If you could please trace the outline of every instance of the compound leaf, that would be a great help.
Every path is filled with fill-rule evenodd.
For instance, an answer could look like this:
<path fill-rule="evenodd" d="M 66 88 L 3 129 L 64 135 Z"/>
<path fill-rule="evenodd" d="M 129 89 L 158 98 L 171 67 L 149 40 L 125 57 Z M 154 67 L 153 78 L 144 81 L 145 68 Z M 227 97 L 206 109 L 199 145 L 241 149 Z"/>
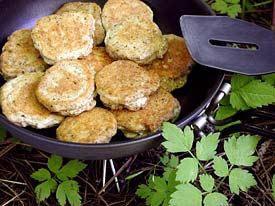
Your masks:
<path fill-rule="evenodd" d="M 57 184 L 57 182 L 53 179 L 48 179 L 48 180 L 36 186 L 34 191 L 39 201 L 43 201 L 49 197 L 52 191 L 53 192 L 54 192 L 56 188 Z"/>
<path fill-rule="evenodd" d="M 178 169 L 176 173 L 176 180 L 181 182 L 183 183 L 187 183 L 191 181 L 192 183 L 195 179 L 196 180 L 198 173 L 198 162 L 196 159 L 192 158 L 185 158 L 183 159 L 182 159 L 178 167 Z"/>
<path fill-rule="evenodd" d="M 188 183 L 186 184 L 181 184 L 176 187 L 177 190 L 172 194 L 171 195 L 171 200 L 169 201 L 169 205 L 172 206 L 181 206 L 183 205 L 202 206 L 202 195 L 201 191 L 192 185 Z"/>
<path fill-rule="evenodd" d="M 77 176 L 79 172 L 86 168 L 87 164 L 81 162 L 77 160 L 70 160 L 67 164 L 62 167 L 57 173 L 57 177 L 61 180 L 64 181 L 70 179 L 68 178 L 73 178 Z"/>
<path fill-rule="evenodd" d="M 217 176 L 222 177 L 226 177 L 229 173 L 229 171 L 227 163 L 222 157 L 214 157 L 214 165 L 213 163 L 214 172 Z"/>
<path fill-rule="evenodd" d="M 203 204 L 204 202 L 204 206 L 228 206 L 227 197 L 224 195 L 220 193 L 215 192 L 213 193 L 207 194 L 205 198 L 204 199 Z"/>
<path fill-rule="evenodd" d="M 50 173 L 47 169 L 43 168 L 41 168 L 37 171 L 36 171 L 33 173 L 31 175 L 32 178 L 41 182 L 47 180 L 51 178 L 51 174 Z"/>
<path fill-rule="evenodd" d="M 173 153 L 180 152 L 186 152 L 190 150 L 191 150 L 193 144 L 194 136 L 193 132 L 189 126 L 186 126 L 183 131 L 175 125 L 167 122 L 165 122 L 162 127 L 163 133 L 162 132 L 163 137 L 168 141 L 163 142 L 162 144 L 167 150 L 168 151 Z"/>
<path fill-rule="evenodd" d="M 139 185 L 139 186 L 136 192 L 135 193 L 135 194 L 144 199 L 145 199 L 149 196 L 151 195 L 151 188 L 148 186 L 144 184 L 143 184 Z"/>
<path fill-rule="evenodd" d="M 212 9 L 214 9 L 214 10 L 219 12 L 223 14 L 225 14 L 227 11 L 228 6 L 227 3 L 222 0 L 216 0 L 215 2 L 211 4 Z"/>
<path fill-rule="evenodd" d="M 201 139 L 196 145 L 196 155 L 199 160 L 206 161 L 213 159 L 216 153 L 216 149 L 218 145 L 219 141 L 219 133 L 215 133 L 202 137 Z"/>
<path fill-rule="evenodd" d="M 254 162 L 259 158 L 251 155 L 255 152 L 257 144 L 260 139 L 259 137 L 255 136 L 245 135 L 241 135 L 237 140 L 235 136 L 233 136 L 226 141 L 224 143 L 224 150 L 229 160 L 232 165 L 245 166 L 252 166 Z"/>
<path fill-rule="evenodd" d="M 237 15 L 238 17 L 238 14 L 242 12 L 241 5 L 239 4 L 234 4 L 229 6 L 228 5 L 227 13 L 230 17 L 235 18 Z"/>
<path fill-rule="evenodd" d="M 257 183 L 252 174 L 247 171 L 248 170 L 243 170 L 239 168 L 235 168 L 230 172 L 229 179 L 229 185 L 231 192 L 236 194 L 239 195 L 239 190 L 241 190 L 245 192 L 252 186 L 255 186 Z"/>
<path fill-rule="evenodd" d="M 67 180 L 63 182 L 57 187 L 56 196 L 56 197 L 60 205 L 63 206 L 66 204 L 66 201 L 67 199 L 71 206 L 80 206 L 81 204 L 81 197 L 79 194 L 79 186 L 77 182 L 73 180 Z"/>
<path fill-rule="evenodd" d="M 55 173 L 57 173 L 60 168 L 62 165 L 62 161 L 63 161 L 62 157 L 54 154 L 52 154 L 50 158 L 49 158 L 47 163 L 48 167 L 50 170 L 51 171 Z"/>
<path fill-rule="evenodd" d="M 214 179 L 211 175 L 206 174 L 202 174 L 201 176 L 200 174 L 200 181 L 199 179 L 201 187 L 206 191 L 210 193 L 211 192 L 212 192 L 214 185 L 215 180 Z"/>

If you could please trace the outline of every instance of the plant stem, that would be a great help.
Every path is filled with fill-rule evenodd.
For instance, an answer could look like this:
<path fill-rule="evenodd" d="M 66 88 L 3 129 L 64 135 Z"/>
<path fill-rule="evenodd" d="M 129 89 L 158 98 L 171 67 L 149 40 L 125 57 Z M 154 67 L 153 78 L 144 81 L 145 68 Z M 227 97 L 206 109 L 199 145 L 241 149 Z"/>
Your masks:
<path fill-rule="evenodd" d="M 256 7 L 265 5 L 273 2 L 273 0 L 266 0 L 266 1 L 258 3 L 255 3 L 254 6 Z"/>
<path fill-rule="evenodd" d="M 189 149 L 188 152 L 191 156 L 193 158 L 197 160 L 199 166 L 202 170 L 204 174 L 207 174 L 207 172 L 203 166 L 200 162 L 193 154 Z"/>
<path fill-rule="evenodd" d="M 232 170 L 234 165 L 231 165 L 228 171 L 228 174 L 224 177 L 222 179 L 218 184 L 216 187 L 216 191 L 218 192 L 218 190 L 221 185 L 229 175 L 231 171 Z"/>

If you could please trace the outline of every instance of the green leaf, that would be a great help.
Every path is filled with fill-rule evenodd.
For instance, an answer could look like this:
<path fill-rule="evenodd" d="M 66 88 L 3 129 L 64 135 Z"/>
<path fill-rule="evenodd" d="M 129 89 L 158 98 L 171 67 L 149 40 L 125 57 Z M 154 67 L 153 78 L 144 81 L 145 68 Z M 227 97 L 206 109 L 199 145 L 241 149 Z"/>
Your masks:
<path fill-rule="evenodd" d="M 256 147 L 260 139 L 259 137 L 255 136 L 245 135 L 247 136 L 243 135 L 238 138 L 237 140 L 235 136 L 229 138 L 227 142 L 226 140 L 224 143 L 224 150 L 229 160 L 232 165 L 245 166 L 252 166 L 255 161 L 257 161 L 258 157 L 256 156 L 251 156 L 255 153 Z"/>
<path fill-rule="evenodd" d="M 55 173 L 57 173 L 60 168 L 62 165 L 62 161 L 63 161 L 62 157 L 54 154 L 52 154 L 50 158 L 49 158 L 47 163 L 48 167 L 50 170 L 51 171 Z"/>
<path fill-rule="evenodd" d="M 201 176 L 200 174 L 200 181 L 199 179 L 201 187 L 206 191 L 210 193 L 211 192 L 212 192 L 214 185 L 215 180 L 214 179 L 211 175 L 206 174 L 202 174 Z"/>
<path fill-rule="evenodd" d="M 273 86 L 275 86 L 275 73 L 271 73 L 273 74 L 262 75 L 262 79 L 266 82 Z"/>
<path fill-rule="evenodd" d="M 219 141 L 219 133 L 212 133 L 214 134 L 210 134 L 201 138 L 201 140 L 197 142 L 196 147 L 196 155 L 199 160 L 203 161 L 207 161 L 213 159 L 216 153 L 216 149 L 218 145 Z"/>
<path fill-rule="evenodd" d="M 62 167 L 57 173 L 57 177 L 61 180 L 64 181 L 70 179 L 68 178 L 73 178 L 77 176 L 79 172 L 86 168 L 87 164 L 85 164 L 77 160 L 70 160 L 67 164 Z"/>
<path fill-rule="evenodd" d="M 56 196 L 56 197 L 60 205 L 64 206 L 66 203 L 66 201 L 67 199 L 71 206 L 80 206 L 81 204 L 81 197 L 79 194 L 79 186 L 77 182 L 73 180 L 67 180 L 63 182 L 57 187 Z"/>
<path fill-rule="evenodd" d="M 239 4 L 240 2 L 240 0 L 225 0 L 225 2 L 232 4 Z"/>
<path fill-rule="evenodd" d="M 32 178 L 41 182 L 47 180 L 51 178 L 51 174 L 50 173 L 47 169 L 43 168 L 39 169 L 38 171 L 36 171 L 33 173 L 31 175 Z"/>
<path fill-rule="evenodd" d="M 272 180 L 272 195 L 275 201 L 275 175 L 274 173 Z"/>
<path fill-rule="evenodd" d="M 238 16 L 238 14 L 242 12 L 241 5 L 237 4 L 232 5 L 228 6 L 227 13 L 230 17 L 234 18 Z"/>
<path fill-rule="evenodd" d="M 230 103 L 233 108 L 237 110 L 246 110 L 250 108 L 246 103 L 240 94 L 232 92 L 230 95 Z"/>
<path fill-rule="evenodd" d="M 144 199 L 145 199 L 150 196 L 151 196 L 151 192 L 152 192 L 150 187 L 144 184 L 140 184 L 142 185 L 139 185 L 138 189 L 136 190 L 135 194 Z"/>
<path fill-rule="evenodd" d="M 219 12 L 223 14 L 225 14 L 227 11 L 228 6 L 227 3 L 222 0 L 215 0 L 217 1 L 211 4 L 212 9 Z"/>
<path fill-rule="evenodd" d="M 220 193 L 215 192 L 215 193 L 208 194 L 204 199 L 203 204 L 204 202 L 204 206 L 228 206 L 227 197 L 224 195 Z"/>
<path fill-rule="evenodd" d="M 183 159 L 182 159 L 178 167 L 178 169 L 176 173 L 176 180 L 181 182 L 183 183 L 187 183 L 191 181 L 192 183 L 195 179 L 196 180 L 198 173 L 198 162 L 196 159 L 192 158 L 185 158 Z"/>
<path fill-rule="evenodd" d="M 235 74 L 233 75 L 232 76 L 231 81 L 232 91 L 234 91 L 238 90 L 238 89 L 243 87 L 249 83 L 250 82 L 256 79 L 256 77 L 252 76 L 243 75 L 239 74 Z"/>
<path fill-rule="evenodd" d="M 235 168 L 230 172 L 229 179 L 229 185 L 231 192 L 236 194 L 239 195 L 239 190 L 241 190 L 245 192 L 247 192 L 249 188 L 256 185 L 257 183 L 252 174 L 250 174 L 247 170 L 243 170 L 239 168 Z"/>
<path fill-rule="evenodd" d="M 220 104 L 219 108 L 216 113 L 215 118 L 217 120 L 222 120 L 231 116 L 237 112 L 237 110 L 235 109 L 230 105 L 225 106 L 221 105 Z M 235 124 L 240 123 L 240 121 L 234 121 L 236 122 L 232 122 L 223 126 L 215 126 L 216 129 L 220 131 L 227 127 L 228 127 Z"/>
<path fill-rule="evenodd" d="M 164 122 L 162 127 L 163 133 L 162 132 L 163 137 L 168 141 L 163 142 L 162 145 L 166 148 L 168 152 L 176 153 L 177 152 L 186 152 L 190 150 L 191 150 L 193 144 L 194 136 L 193 132 L 189 126 L 186 126 L 183 131 L 175 125 L 167 122 Z"/>
<path fill-rule="evenodd" d="M 221 157 L 214 157 L 214 165 L 213 163 L 214 172 L 217 176 L 221 177 L 225 177 L 230 174 L 229 173 L 227 162 Z"/>
<path fill-rule="evenodd" d="M 183 206 L 183 204 L 189 206 L 201 206 L 202 204 L 202 195 L 201 191 L 192 185 L 188 183 L 186 184 L 181 184 L 176 187 L 177 190 L 172 194 L 171 195 L 171 200 L 169 201 L 169 205 L 172 206 Z"/>
<path fill-rule="evenodd" d="M 48 180 L 36 186 L 34 191 L 39 201 L 43 201 L 49 197 L 52 191 L 53 192 L 54 192 L 56 188 L 57 184 L 57 182 L 53 179 L 48 179 Z"/>
<path fill-rule="evenodd" d="M 134 178 L 138 176 L 144 172 L 143 170 L 140 171 L 127 176 L 125 179 L 125 180 L 129 180 Z"/>

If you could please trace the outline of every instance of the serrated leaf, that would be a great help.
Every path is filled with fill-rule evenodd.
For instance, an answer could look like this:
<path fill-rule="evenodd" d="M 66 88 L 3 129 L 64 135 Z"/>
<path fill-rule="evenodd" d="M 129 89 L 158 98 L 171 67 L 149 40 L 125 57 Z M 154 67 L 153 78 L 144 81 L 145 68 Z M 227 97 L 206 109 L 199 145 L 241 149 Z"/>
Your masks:
<path fill-rule="evenodd" d="M 172 206 L 182 206 L 184 203 L 184 205 L 200 206 L 202 205 L 202 195 L 201 191 L 192 185 L 188 183 L 186 184 L 181 184 L 176 187 L 177 190 L 172 194 L 171 195 L 171 200 L 169 201 L 169 205 Z"/>
<path fill-rule="evenodd" d="M 217 176 L 222 177 L 227 177 L 225 176 L 229 175 L 229 171 L 227 163 L 222 157 L 214 157 L 214 163 L 213 161 L 214 165 L 213 163 L 214 172 Z"/>
<path fill-rule="evenodd" d="M 241 5 L 239 4 L 234 4 L 229 6 L 228 6 L 227 10 L 227 14 L 231 17 L 234 18 L 238 16 L 238 14 L 242 12 Z"/>
<path fill-rule="evenodd" d="M 67 180 L 63 182 L 57 187 L 56 196 L 56 197 L 60 205 L 63 206 L 66 204 L 66 201 L 67 199 L 71 206 L 80 206 L 81 204 L 81 197 L 79 194 L 79 186 L 77 182 L 73 180 Z"/>
<path fill-rule="evenodd" d="M 57 177 L 61 180 L 64 181 L 70 179 L 68 178 L 73 178 L 77 176 L 79 172 L 86 168 L 87 164 L 81 162 L 77 160 L 70 160 L 67 164 L 62 167 L 57 173 Z"/>
<path fill-rule="evenodd" d="M 192 183 L 195 179 L 196 180 L 198 173 L 198 162 L 196 159 L 192 158 L 185 158 L 183 159 L 182 159 L 178 167 L 178 169 L 176 173 L 176 180 L 181 182 L 183 183 L 187 183 L 191 181 Z"/>
<path fill-rule="evenodd" d="M 201 176 L 200 174 L 200 181 L 199 179 L 201 187 L 206 191 L 210 193 L 211 192 L 212 192 L 214 185 L 215 180 L 214 179 L 211 175 L 206 174 L 202 174 Z"/>
<path fill-rule="evenodd" d="M 262 75 L 262 79 L 266 82 L 273 86 L 275 86 L 275 73 L 271 73 L 273 74 Z"/>
<path fill-rule="evenodd" d="M 233 136 L 226 141 L 224 143 L 224 150 L 229 160 L 232 165 L 245 166 L 252 166 L 254 162 L 258 160 L 258 156 L 251 156 L 255 153 L 256 147 L 260 139 L 259 137 L 255 136 L 245 135 L 241 135 L 237 140 L 235 136 Z"/>
<path fill-rule="evenodd" d="M 47 169 L 43 168 L 41 168 L 37 171 L 36 171 L 33 173 L 31 175 L 32 178 L 41 182 L 47 180 L 51 178 L 51 174 L 50 173 Z"/>
<path fill-rule="evenodd" d="M 275 175 L 274 173 L 272 180 L 272 195 L 275 201 Z"/>
<path fill-rule="evenodd" d="M 246 103 L 240 94 L 232 92 L 230 95 L 230 103 L 233 108 L 237 110 L 246 110 L 250 108 Z"/>
<path fill-rule="evenodd" d="M 211 4 L 212 9 L 221 13 L 224 14 L 227 12 L 227 7 L 228 7 L 227 3 L 222 0 L 215 0 L 217 1 Z"/>
<path fill-rule="evenodd" d="M 52 154 L 50 158 L 49 158 L 47 163 L 48 167 L 50 170 L 51 171 L 55 173 L 57 173 L 60 168 L 62 165 L 62 161 L 63 161 L 62 157 L 54 154 Z"/>
<path fill-rule="evenodd" d="M 205 198 L 204 199 L 203 204 L 204 202 L 204 206 L 228 206 L 227 198 L 228 199 L 225 195 L 224 195 L 220 193 L 214 192 L 216 193 L 207 194 Z"/>
<path fill-rule="evenodd" d="M 199 160 L 203 161 L 207 161 L 213 159 L 216 153 L 216 149 L 218 145 L 219 141 L 219 133 L 214 133 L 210 134 L 201 138 L 201 140 L 197 142 L 196 147 L 196 155 Z"/>
<path fill-rule="evenodd" d="M 140 184 L 142 185 L 139 185 L 138 189 L 136 190 L 135 194 L 144 199 L 145 199 L 149 196 L 150 196 L 152 191 L 150 187 L 144 184 Z"/>
<path fill-rule="evenodd" d="M 193 144 L 194 136 L 193 132 L 189 126 L 186 126 L 183 131 L 175 125 L 167 122 L 165 122 L 162 127 L 163 133 L 162 132 L 163 137 L 168 141 L 163 142 L 162 145 L 166 148 L 168 152 L 176 153 L 177 152 L 186 152 L 190 150 L 191 150 Z"/>
<path fill-rule="evenodd" d="M 239 195 L 239 190 L 243 190 L 241 191 L 247 192 L 249 188 L 256 185 L 257 183 L 252 174 L 247 171 L 248 170 L 243 170 L 239 168 L 235 168 L 230 172 L 229 179 L 229 185 L 231 192 L 236 194 Z"/>
<path fill-rule="evenodd" d="M 53 192 L 54 192 L 56 188 L 57 184 L 57 182 L 53 179 L 48 179 L 48 180 L 36 186 L 34 192 L 35 190 L 36 197 L 37 197 L 39 201 L 43 201 L 49 197 L 52 191 Z"/>
<path fill-rule="evenodd" d="M 256 79 L 256 77 L 252 76 L 243 75 L 239 74 L 233 74 L 231 80 L 232 91 L 236 91 L 248 84 L 250 82 Z"/>

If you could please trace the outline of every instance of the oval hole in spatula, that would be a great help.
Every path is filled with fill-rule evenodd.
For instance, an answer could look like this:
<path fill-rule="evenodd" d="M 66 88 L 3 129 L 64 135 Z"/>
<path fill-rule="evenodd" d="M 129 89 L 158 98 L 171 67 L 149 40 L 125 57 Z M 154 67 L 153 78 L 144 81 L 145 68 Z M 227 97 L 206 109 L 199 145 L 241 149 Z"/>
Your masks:
<path fill-rule="evenodd" d="M 219 40 L 214 39 L 210 39 L 209 42 L 211 45 L 216 46 L 227 47 L 235 49 L 241 49 L 254 50 L 258 50 L 259 48 L 259 46 L 257 44 L 249 43 L 235 42 Z"/>

